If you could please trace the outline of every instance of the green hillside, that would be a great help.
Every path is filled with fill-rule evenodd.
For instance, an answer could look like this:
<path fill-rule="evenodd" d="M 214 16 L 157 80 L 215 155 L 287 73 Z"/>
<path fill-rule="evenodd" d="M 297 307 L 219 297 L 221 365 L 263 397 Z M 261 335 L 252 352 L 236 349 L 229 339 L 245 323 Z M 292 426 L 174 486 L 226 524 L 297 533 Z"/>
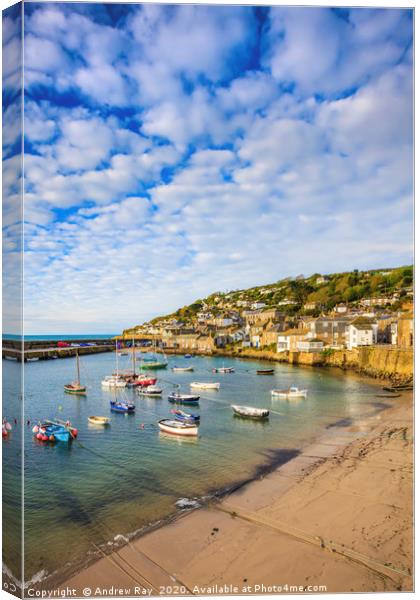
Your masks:
<path fill-rule="evenodd" d="M 286 314 L 293 315 L 301 314 L 316 315 L 323 311 L 328 311 L 341 302 L 356 306 L 361 300 L 371 298 L 393 298 L 392 310 L 398 310 L 404 302 L 412 298 L 413 274 L 413 266 L 403 266 L 398 268 L 346 272 L 323 275 L 316 273 L 308 277 L 298 276 L 294 278 L 289 277 L 270 284 L 226 292 L 216 292 L 205 298 L 196 300 L 191 304 L 183 307 L 168 315 L 157 317 L 150 322 L 156 324 L 163 320 L 175 319 L 186 324 L 193 324 L 197 314 L 203 310 L 214 315 L 248 308 L 247 303 L 263 303 L 268 307 L 277 308 Z M 312 303 L 316 306 L 309 308 L 304 306 Z"/>

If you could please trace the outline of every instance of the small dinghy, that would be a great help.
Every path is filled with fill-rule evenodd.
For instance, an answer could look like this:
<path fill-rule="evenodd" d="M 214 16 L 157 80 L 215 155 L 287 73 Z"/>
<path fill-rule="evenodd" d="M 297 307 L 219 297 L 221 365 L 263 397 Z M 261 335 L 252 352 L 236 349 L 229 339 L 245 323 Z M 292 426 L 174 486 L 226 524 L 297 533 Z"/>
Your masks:
<path fill-rule="evenodd" d="M 201 389 L 214 390 L 219 390 L 220 386 L 220 382 L 191 382 L 190 385 L 191 388 Z"/>
<path fill-rule="evenodd" d="M 89 416 L 88 419 L 89 423 L 96 425 L 103 426 L 108 426 L 110 423 L 110 418 L 102 416 Z"/>
<path fill-rule="evenodd" d="M 254 419 L 264 419 L 269 417 L 269 409 L 264 409 L 247 406 L 231 405 L 232 408 L 235 414 L 242 417 Z"/>
<path fill-rule="evenodd" d="M 119 413 L 134 413 L 135 411 L 135 405 L 131 403 L 119 401 L 111 401 L 110 404 L 111 411 Z"/>
<path fill-rule="evenodd" d="M 194 423 L 199 424 L 200 422 L 200 415 L 188 413 L 183 411 L 179 409 L 174 409 L 170 411 L 174 416 L 174 418 L 178 421 L 190 423 Z"/>
<path fill-rule="evenodd" d="M 257 370 L 257 375 L 273 375 L 274 373 L 274 369 L 267 369 L 263 370 Z"/>
<path fill-rule="evenodd" d="M 158 422 L 159 429 L 165 433 L 178 435 L 189 436 L 198 436 L 198 426 L 195 424 L 183 422 L 176 420 L 167 419 L 163 419 Z"/>
<path fill-rule="evenodd" d="M 198 404 L 200 397 L 200 396 L 188 394 L 184 394 L 177 392 L 172 392 L 172 393 L 168 395 L 168 400 L 173 403 L 186 404 Z"/>
<path fill-rule="evenodd" d="M 150 385 L 146 387 L 138 387 L 137 389 L 137 393 L 141 395 L 148 396 L 161 396 L 163 392 L 162 388 L 158 386 L 154 385 Z"/>
<path fill-rule="evenodd" d="M 185 367 L 180 367 L 174 366 L 172 369 L 173 372 L 191 372 L 195 369 L 191 366 Z"/>
<path fill-rule="evenodd" d="M 283 398 L 287 399 L 302 398 L 307 398 L 307 389 L 301 389 L 292 386 L 288 389 L 282 390 L 272 390 L 270 395 L 274 398 Z"/>
<path fill-rule="evenodd" d="M 233 367 L 217 367 L 219 368 L 214 368 L 212 371 L 215 373 L 233 373 L 235 372 Z"/>

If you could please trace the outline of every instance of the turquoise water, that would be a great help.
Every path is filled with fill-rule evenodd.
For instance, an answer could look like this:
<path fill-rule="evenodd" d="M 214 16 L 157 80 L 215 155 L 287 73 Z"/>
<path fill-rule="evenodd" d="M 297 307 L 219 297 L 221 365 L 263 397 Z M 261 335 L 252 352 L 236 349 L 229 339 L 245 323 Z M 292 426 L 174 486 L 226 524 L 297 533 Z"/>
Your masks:
<path fill-rule="evenodd" d="M 63 393 L 63 384 L 74 379 L 75 363 L 73 358 L 25 363 L 25 417 L 32 425 L 24 425 L 25 497 L 25 580 L 54 577 L 67 575 L 85 561 L 98 555 L 100 549 L 111 550 L 143 528 L 169 516 L 177 510 L 175 503 L 179 499 L 205 496 L 216 490 L 253 476 L 260 465 L 282 459 L 280 450 L 290 451 L 291 455 L 322 432 L 327 425 L 345 418 L 356 418 L 374 410 L 376 388 L 354 376 L 327 370 L 304 368 L 283 364 L 269 364 L 275 371 L 275 376 L 256 376 L 256 369 L 269 366 L 261 361 L 200 357 L 189 359 L 171 356 L 169 369 L 155 372 L 165 392 L 173 391 L 173 383 L 180 383 L 182 391 L 188 391 L 190 381 L 221 381 L 220 391 L 203 391 L 199 408 L 192 410 L 201 414 L 200 437 L 196 440 L 184 440 L 159 433 L 156 423 L 159 419 L 170 416 L 171 405 L 164 394 L 161 399 L 138 396 L 134 390 L 128 389 L 118 394 L 136 401 L 135 415 L 110 414 L 109 403 L 115 393 L 102 389 L 100 381 L 116 367 L 113 352 L 81 357 L 82 381 L 89 387 L 86 398 Z M 49 445 L 34 440 L 31 430 L 34 421 L 55 417 L 69 419 L 79 430 L 79 438 L 69 446 Z M 244 420 L 233 416 L 230 403 L 236 403 L 271 408 L 270 419 L 264 423 Z M 309 389 L 307 400 L 271 400 L 270 390 L 275 387 L 287 387 L 294 384 Z M 3 447 L 7 469 L 12 473 L 17 467 L 18 436 L 16 429 Z M 111 426 L 106 430 L 88 424 L 87 416 L 96 415 L 112 416 Z M 235 366 L 236 373 L 223 375 L 211 373 L 212 367 L 223 364 Z M 171 373 L 170 366 L 192 365 L 195 372 Z M 3 360 L 5 378 L 20 366 Z M 120 368 L 129 368 L 130 357 L 120 358 Z M 17 509 L 9 495 L 7 502 L 11 511 Z M 7 418 L 13 419 L 15 415 L 5 408 Z"/>

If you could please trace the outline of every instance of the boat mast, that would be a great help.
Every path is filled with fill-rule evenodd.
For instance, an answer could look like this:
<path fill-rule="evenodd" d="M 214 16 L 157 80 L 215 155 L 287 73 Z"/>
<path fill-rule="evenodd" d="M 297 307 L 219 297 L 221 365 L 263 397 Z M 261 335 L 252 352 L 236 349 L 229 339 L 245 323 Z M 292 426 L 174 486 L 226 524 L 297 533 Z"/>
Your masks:
<path fill-rule="evenodd" d="M 78 350 L 76 350 L 76 355 L 77 373 L 77 382 L 80 386 L 80 372 L 79 357 Z"/>
<path fill-rule="evenodd" d="M 116 339 L 116 347 L 115 351 L 116 357 L 116 373 L 118 379 L 119 373 L 118 356 L 118 342 Z"/>
<path fill-rule="evenodd" d="M 133 335 L 132 342 L 132 358 L 133 370 L 133 374 L 136 375 L 136 361 L 135 350 L 134 337 Z"/>

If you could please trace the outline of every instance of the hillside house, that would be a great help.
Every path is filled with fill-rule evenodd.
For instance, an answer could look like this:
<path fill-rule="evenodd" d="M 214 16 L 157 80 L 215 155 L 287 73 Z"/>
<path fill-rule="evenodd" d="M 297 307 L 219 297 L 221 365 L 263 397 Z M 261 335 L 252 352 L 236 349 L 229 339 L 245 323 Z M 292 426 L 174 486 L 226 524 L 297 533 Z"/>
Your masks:
<path fill-rule="evenodd" d="M 269 346 L 273 344 L 277 344 L 278 339 L 278 335 L 284 330 L 283 324 L 277 324 L 270 322 L 265 326 L 264 326 L 263 330 L 261 334 L 261 343 L 262 347 Z"/>
<path fill-rule="evenodd" d="M 377 343 L 377 337 L 378 325 L 373 321 L 362 317 L 358 317 L 351 322 L 346 329 L 346 345 L 349 350 L 355 347 L 372 345 Z"/>
<path fill-rule="evenodd" d="M 347 313 L 348 313 L 348 306 L 344 303 L 339 303 L 334 307 L 333 311 L 338 314 L 343 315 Z"/>
<path fill-rule="evenodd" d="M 297 349 L 301 352 L 320 352 L 324 349 L 324 344 L 322 340 L 319 340 L 315 338 L 316 339 L 308 340 L 302 340 L 297 342 Z"/>
<path fill-rule="evenodd" d="M 262 302 L 260 302 L 256 301 L 251 304 L 251 309 L 256 310 L 262 309 L 266 307 L 266 303 Z"/>
<path fill-rule="evenodd" d="M 310 330 L 300 329 L 290 329 L 278 334 L 277 343 L 277 352 L 290 351 L 288 352 L 298 351 L 298 343 L 307 340 L 307 336 Z"/>
<path fill-rule="evenodd" d="M 414 330 L 413 313 L 408 314 L 399 316 L 397 323 L 397 345 L 402 348 L 412 348 L 414 341 Z"/>
<path fill-rule="evenodd" d="M 353 319 L 353 317 L 343 316 L 328 316 L 326 317 L 320 317 L 313 319 L 307 321 L 307 326 L 309 330 L 308 338 L 322 340 L 325 346 L 343 347 L 346 343 L 346 328 Z"/>
<path fill-rule="evenodd" d="M 316 285 L 321 285 L 328 282 L 329 278 L 328 276 L 324 276 L 320 275 L 322 276 L 317 277 L 315 281 Z"/>
<path fill-rule="evenodd" d="M 277 309 L 273 308 L 273 309 L 262 310 L 256 311 L 243 311 L 242 316 L 245 322 L 246 329 L 249 330 L 253 326 L 263 326 L 269 323 L 284 323 L 285 316 Z"/>

